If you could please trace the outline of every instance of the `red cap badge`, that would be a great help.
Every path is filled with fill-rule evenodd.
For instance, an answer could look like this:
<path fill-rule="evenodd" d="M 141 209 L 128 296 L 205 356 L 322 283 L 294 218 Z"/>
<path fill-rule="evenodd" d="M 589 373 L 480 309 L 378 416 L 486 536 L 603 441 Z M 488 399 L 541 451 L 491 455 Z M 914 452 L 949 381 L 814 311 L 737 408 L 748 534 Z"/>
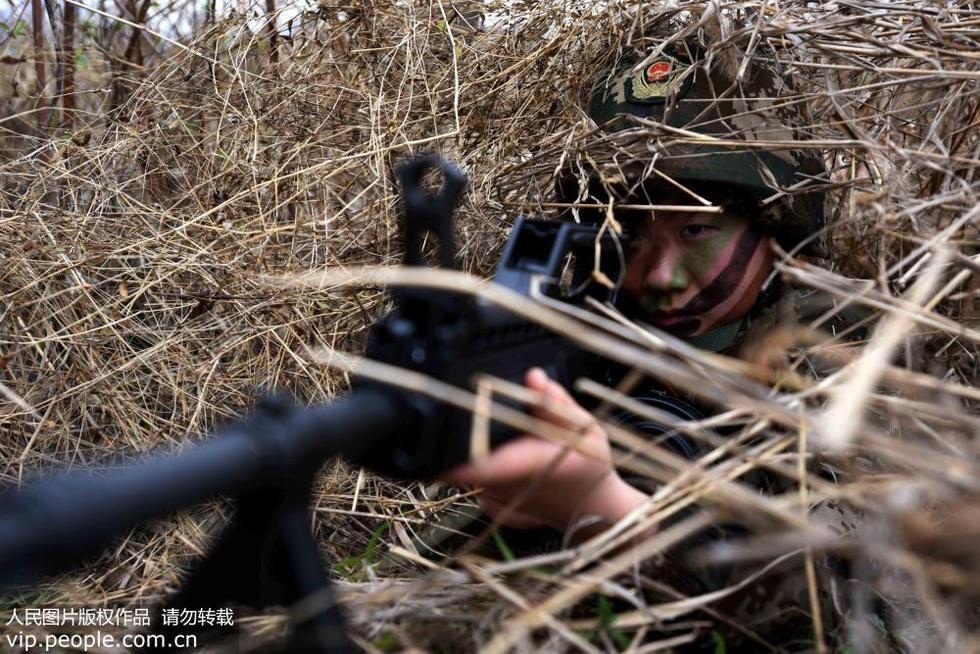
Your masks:
<path fill-rule="evenodd" d="M 650 84 L 660 82 L 669 77 L 671 70 L 670 63 L 665 61 L 658 61 L 649 65 L 645 72 L 645 78 L 647 83 Z"/>

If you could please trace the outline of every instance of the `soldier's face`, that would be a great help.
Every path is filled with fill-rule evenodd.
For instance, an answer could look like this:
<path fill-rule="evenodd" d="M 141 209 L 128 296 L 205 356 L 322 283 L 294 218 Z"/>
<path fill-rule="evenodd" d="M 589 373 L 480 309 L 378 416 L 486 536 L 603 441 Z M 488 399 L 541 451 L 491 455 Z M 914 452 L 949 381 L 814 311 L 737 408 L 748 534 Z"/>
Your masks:
<path fill-rule="evenodd" d="M 722 213 L 666 212 L 630 212 L 621 216 L 636 236 L 629 253 L 623 287 L 646 320 L 665 330 L 681 336 L 699 335 L 743 317 L 754 304 L 773 265 L 773 257 L 768 238 L 745 216 L 727 210 Z"/>

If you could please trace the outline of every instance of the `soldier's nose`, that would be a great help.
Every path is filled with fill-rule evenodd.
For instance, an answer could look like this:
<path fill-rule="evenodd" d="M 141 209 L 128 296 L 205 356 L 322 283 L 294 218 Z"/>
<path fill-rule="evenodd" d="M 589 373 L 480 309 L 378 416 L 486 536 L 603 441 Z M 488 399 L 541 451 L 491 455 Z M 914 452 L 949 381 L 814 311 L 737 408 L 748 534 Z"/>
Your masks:
<path fill-rule="evenodd" d="M 662 250 L 651 261 L 650 266 L 644 279 L 644 285 L 649 290 L 660 292 L 673 292 L 685 290 L 689 283 L 688 277 L 681 264 L 679 254 L 669 247 Z"/>

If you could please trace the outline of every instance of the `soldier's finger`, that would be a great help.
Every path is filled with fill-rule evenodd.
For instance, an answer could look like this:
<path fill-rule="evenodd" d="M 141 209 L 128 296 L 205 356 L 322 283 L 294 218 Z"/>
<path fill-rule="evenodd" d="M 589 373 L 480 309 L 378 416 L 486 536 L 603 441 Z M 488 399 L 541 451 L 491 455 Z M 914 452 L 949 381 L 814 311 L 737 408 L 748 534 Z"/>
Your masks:
<path fill-rule="evenodd" d="M 524 435 L 501 446 L 485 457 L 455 469 L 444 475 L 442 479 L 454 485 L 464 485 L 489 486 L 514 483 L 532 477 L 545 468 L 562 447 L 531 435 Z"/>
<path fill-rule="evenodd" d="M 591 414 L 579 405 L 562 385 L 550 379 L 542 368 L 533 368 L 526 373 L 525 384 L 529 389 L 539 392 L 543 397 L 544 405 L 535 407 L 532 412 L 539 418 L 569 429 L 580 431 L 595 425 Z"/>

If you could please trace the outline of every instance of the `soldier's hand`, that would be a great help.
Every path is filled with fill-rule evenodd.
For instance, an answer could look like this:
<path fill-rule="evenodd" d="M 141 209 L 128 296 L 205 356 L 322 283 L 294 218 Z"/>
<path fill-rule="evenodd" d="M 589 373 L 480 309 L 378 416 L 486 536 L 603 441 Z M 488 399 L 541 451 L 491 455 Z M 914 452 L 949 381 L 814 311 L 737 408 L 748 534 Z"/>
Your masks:
<path fill-rule="evenodd" d="M 534 410 L 536 417 L 580 434 L 575 448 L 533 435 L 523 435 L 494 450 L 486 457 L 450 471 L 443 479 L 456 486 L 475 486 L 484 489 L 479 499 L 481 510 L 506 525 L 518 528 L 548 526 L 564 532 L 582 519 L 596 516 L 600 519 L 590 528 L 575 531 L 578 538 L 594 534 L 613 524 L 646 499 L 646 495 L 625 483 L 613 467 L 608 437 L 591 416 L 557 383 L 547 377 L 543 370 L 536 368 L 527 372 L 524 385 L 543 396 L 543 406 Z"/>

